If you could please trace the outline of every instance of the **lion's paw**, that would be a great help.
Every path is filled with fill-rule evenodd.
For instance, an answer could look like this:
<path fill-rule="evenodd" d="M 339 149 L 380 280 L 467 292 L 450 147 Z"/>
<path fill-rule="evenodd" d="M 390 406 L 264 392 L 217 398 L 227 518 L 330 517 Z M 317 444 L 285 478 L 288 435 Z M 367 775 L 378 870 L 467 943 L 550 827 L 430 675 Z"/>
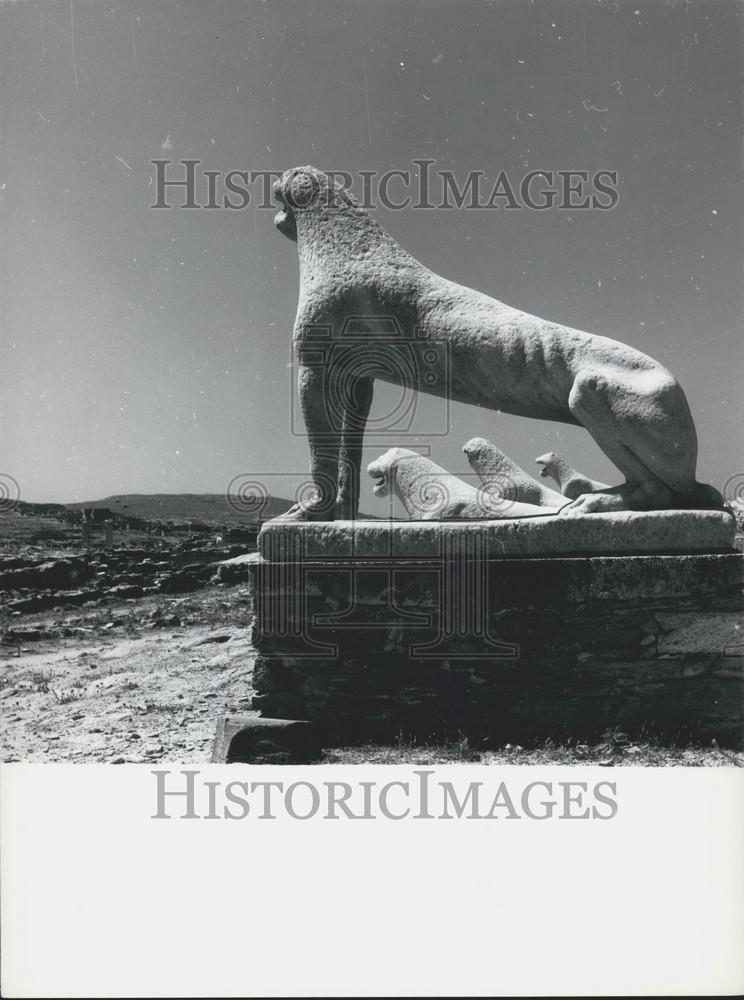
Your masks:
<path fill-rule="evenodd" d="M 621 495 L 609 493 L 598 492 L 596 493 L 584 493 L 571 502 L 560 509 L 559 513 L 564 516 L 581 515 L 602 512 L 620 511 L 628 509 L 627 504 Z"/>
<path fill-rule="evenodd" d="M 333 509 L 329 508 L 328 504 L 305 504 L 298 502 L 283 514 L 273 519 L 275 521 L 279 521 L 289 523 L 294 523 L 318 521 L 331 521 L 335 520 L 335 513 Z"/>

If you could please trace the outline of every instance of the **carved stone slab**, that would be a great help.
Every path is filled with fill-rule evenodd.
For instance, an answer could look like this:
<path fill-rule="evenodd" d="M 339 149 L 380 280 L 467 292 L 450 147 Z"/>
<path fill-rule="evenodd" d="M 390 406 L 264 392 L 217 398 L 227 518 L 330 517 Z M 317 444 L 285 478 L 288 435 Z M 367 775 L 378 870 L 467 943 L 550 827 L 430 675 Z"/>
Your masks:
<path fill-rule="evenodd" d="M 736 524 L 730 513 L 716 510 L 646 511 L 625 511 L 572 516 L 552 515 L 491 521 L 347 521 L 288 523 L 279 521 L 267 522 L 258 537 L 260 555 L 273 562 L 292 562 L 305 558 L 439 557 L 456 539 L 480 537 L 490 557 L 659 553 L 690 553 L 732 550 Z"/>

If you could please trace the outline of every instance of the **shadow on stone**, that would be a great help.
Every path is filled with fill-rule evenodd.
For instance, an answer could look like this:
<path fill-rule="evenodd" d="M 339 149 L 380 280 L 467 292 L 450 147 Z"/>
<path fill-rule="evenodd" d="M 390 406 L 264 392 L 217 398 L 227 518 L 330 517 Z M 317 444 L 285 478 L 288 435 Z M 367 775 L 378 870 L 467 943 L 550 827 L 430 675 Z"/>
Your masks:
<path fill-rule="evenodd" d="M 212 763 L 291 764 L 311 763 L 319 760 L 322 748 L 318 728 L 309 721 L 266 718 L 250 716 L 227 717 L 219 720 L 212 755 Z"/>

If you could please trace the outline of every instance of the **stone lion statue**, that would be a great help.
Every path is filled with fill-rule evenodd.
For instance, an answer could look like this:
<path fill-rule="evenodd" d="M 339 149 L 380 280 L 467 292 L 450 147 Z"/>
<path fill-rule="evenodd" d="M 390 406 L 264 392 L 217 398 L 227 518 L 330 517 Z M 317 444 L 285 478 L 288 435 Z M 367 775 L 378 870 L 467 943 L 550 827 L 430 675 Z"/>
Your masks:
<path fill-rule="evenodd" d="M 541 466 L 540 476 L 544 478 L 552 477 L 558 485 L 562 495 L 571 499 L 575 499 L 585 493 L 601 492 L 610 489 L 608 485 L 593 479 L 579 472 L 571 466 L 561 457 L 552 451 L 534 459 L 536 463 Z"/>
<path fill-rule="evenodd" d="M 280 231 L 298 244 L 301 286 L 294 329 L 300 403 L 308 437 L 315 498 L 295 505 L 285 517 L 291 520 L 325 520 L 357 514 L 363 437 L 372 402 L 374 381 L 379 379 L 491 410 L 584 426 L 623 477 L 618 485 L 579 496 L 562 510 L 589 512 L 720 506 L 723 500 L 717 491 L 696 481 L 697 439 L 691 411 L 681 386 L 665 367 L 641 351 L 611 339 L 542 319 L 436 274 L 415 259 L 327 175 L 311 166 L 288 169 L 273 187 L 280 208 L 274 220 Z M 410 364 L 392 364 L 396 339 L 405 342 Z M 363 317 L 364 336 L 348 333 L 349 317 Z M 445 344 L 449 350 L 435 352 L 431 346 Z"/>
<path fill-rule="evenodd" d="M 397 496 L 411 520 L 489 520 L 556 514 L 560 508 L 522 502 L 514 497 L 508 484 L 504 489 L 476 488 L 451 474 L 428 458 L 408 449 L 396 447 L 391 449 L 367 466 L 368 473 L 375 482 L 373 493 L 378 497 Z M 565 498 L 558 496 L 565 505 Z"/>
<path fill-rule="evenodd" d="M 471 438 L 462 448 L 472 468 L 478 475 L 484 487 L 498 490 L 520 501 L 540 506 L 563 507 L 567 501 L 566 496 L 541 483 L 530 475 L 493 443 L 481 437 Z"/>

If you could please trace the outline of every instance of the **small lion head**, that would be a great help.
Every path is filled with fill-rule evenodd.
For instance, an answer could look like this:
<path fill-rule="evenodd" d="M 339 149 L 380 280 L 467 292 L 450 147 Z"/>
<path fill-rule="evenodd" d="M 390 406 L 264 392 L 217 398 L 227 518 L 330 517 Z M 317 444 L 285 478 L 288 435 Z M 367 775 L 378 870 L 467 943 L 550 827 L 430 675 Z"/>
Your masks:
<path fill-rule="evenodd" d="M 551 451 L 536 458 L 535 461 L 541 467 L 539 475 L 543 478 L 547 478 L 552 475 L 552 470 L 558 461 L 558 457 L 555 452 Z"/>
<path fill-rule="evenodd" d="M 482 437 L 474 437 L 466 442 L 462 449 L 464 453 L 470 461 L 477 460 L 489 452 L 492 447 L 488 441 Z"/>
<path fill-rule="evenodd" d="M 374 495 L 381 497 L 387 497 L 392 493 L 396 466 L 402 459 L 411 458 L 420 460 L 421 456 L 417 453 L 407 449 L 395 447 L 390 449 L 377 459 L 368 465 L 367 472 L 376 481 L 373 490 Z"/>
<path fill-rule="evenodd" d="M 274 196 L 281 206 L 274 219 L 275 224 L 281 233 L 293 241 L 297 241 L 297 216 L 318 206 L 329 208 L 334 206 L 345 207 L 351 204 L 349 197 L 335 183 L 333 177 L 310 165 L 288 169 L 275 183 L 273 187 Z"/>

